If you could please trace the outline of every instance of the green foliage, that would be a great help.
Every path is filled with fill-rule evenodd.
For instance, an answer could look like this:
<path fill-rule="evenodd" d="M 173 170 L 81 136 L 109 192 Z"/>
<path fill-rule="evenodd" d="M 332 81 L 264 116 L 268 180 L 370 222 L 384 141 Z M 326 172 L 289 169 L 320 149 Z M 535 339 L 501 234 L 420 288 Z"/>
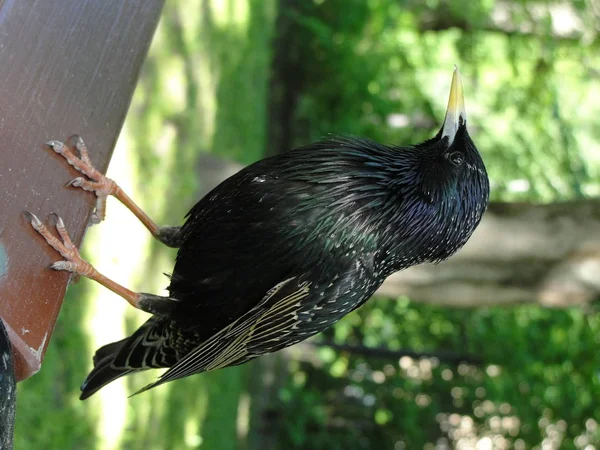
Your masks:
<path fill-rule="evenodd" d="M 95 431 L 94 424 L 96 417 L 95 411 L 87 411 L 79 406 L 79 386 L 87 373 L 86 365 L 81 362 L 90 351 L 86 344 L 86 334 L 83 328 L 83 306 L 86 302 L 80 298 L 85 296 L 84 286 L 78 285 L 71 289 L 65 299 L 65 306 L 62 310 L 46 355 L 43 367 L 37 375 L 18 385 L 15 445 L 15 449 L 53 448 L 70 449 L 87 448 L 89 442 L 95 441 Z"/>
<path fill-rule="evenodd" d="M 295 116 L 296 143 L 314 139 L 329 133 L 349 133 L 365 135 L 388 143 L 415 143 L 434 134 L 443 118 L 452 65 L 457 64 L 463 72 L 468 116 L 473 136 L 484 156 L 492 179 L 495 199 L 551 200 L 598 194 L 600 190 L 596 117 L 600 112 L 597 102 L 585 101 L 597 94 L 598 59 L 591 56 L 598 51 L 598 38 L 584 39 L 586 33 L 597 33 L 590 28 L 582 27 L 576 31 L 581 38 L 562 37 L 554 30 L 550 12 L 534 19 L 532 11 L 542 5 L 532 1 L 511 5 L 512 15 L 508 25 L 495 24 L 492 13 L 495 7 L 503 9 L 494 2 L 439 2 L 405 3 L 394 0 L 327 0 L 315 2 L 303 2 L 292 12 L 283 12 L 293 17 L 295 26 L 292 46 L 300 55 L 304 87 Z M 592 13 L 579 3 L 576 7 Z M 520 27 L 531 31 L 519 32 Z"/>
<path fill-rule="evenodd" d="M 358 346 L 400 348 L 424 351 L 433 349 L 439 355 L 417 359 L 406 356 L 396 359 L 368 357 L 347 352 L 336 353 L 325 347 L 319 353 L 320 367 L 307 363 L 295 364 L 294 373 L 282 391 L 280 411 L 284 425 L 280 429 L 280 439 L 297 448 L 401 448 L 412 449 L 437 444 L 449 449 L 461 445 L 471 449 L 479 439 L 491 437 L 499 448 L 532 448 L 544 441 L 554 443 L 552 448 L 582 448 L 588 444 L 598 444 L 600 437 L 595 419 L 599 412 L 595 399 L 600 397 L 600 357 L 596 349 L 600 332 L 600 319 L 597 314 L 587 314 L 578 310 L 550 310 L 532 306 L 504 309 L 451 310 L 425 305 L 414 305 L 405 300 L 380 299 L 371 301 L 319 338 Z M 445 352 L 481 358 L 481 362 L 453 364 L 444 361 Z"/>
<path fill-rule="evenodd" d="M 495 200 L 555 201 L 599 194 L 598 102 L 588 100 L 597 97 L 598 43 L 596 26 L 584 21 L 569 35 L 558 32 L 550 12 L 554 5 L 527 1 L 508 4 L 493 2 L 400 2 L 393 0 L 326 0 L 298 3 L 291 11 L 283 10 L 294 30 L 289 38 L 302 82 L 292 124 L 294 145 L 331 133 L 361 134 L 387 143 L 417 143 L 435 134 L 443 118 L 452 65 L 457 63 L 463 75 L 470 131 L 488 166 Z M 482 438 L 495 448 L 560 448 L 579 448 L 600 443 L 597 421 L 600 411 L 593 401 L 600 395 L 598 348 L 598 316 L 595 312 L 543 310 L 536 306 L 458 311 L 409 303 L 408 299 L 372 301 L 319 337 L 341 344 L 439 352 L 440 358 L 389 360 L 320 348 L 312 362 L 293 363 L 278 406 L 279 440 L 294 448 L 451 448 L 462 445 L 472 449 Z M 481 364 L 448 365 L 441 357 L 448 351 L 482 358 Z M 577 2 L 572 5 L 582 18 L 593 14 L 588 3 Z M 510 8 L 510 20 L 500 24 L 494 17 L 502 7 Z"/>

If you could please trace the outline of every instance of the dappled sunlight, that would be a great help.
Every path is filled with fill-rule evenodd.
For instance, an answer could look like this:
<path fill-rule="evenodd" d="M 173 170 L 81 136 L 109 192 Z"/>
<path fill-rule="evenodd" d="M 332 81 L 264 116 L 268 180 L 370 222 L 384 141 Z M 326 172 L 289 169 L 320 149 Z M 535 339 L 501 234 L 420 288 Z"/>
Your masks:
<path fill-rule="evenodd" d="M 249 0 L 213 0 L 209 2 L 212 7 L 214 20 L 217 25 L 224 28 L 239 28 L 240 31 L 245 31 L 248 24 L 249 10 L 251 6 Z"/>
<path fill-rule="evenodd" d="M 240 395 L 238 403 L 237 417 L 236 426 L 237 436 L 240 441 L 244 441 L 248 435 L 250 423 L 250 418 L 251 398 L 248 393 L 244 393 Z"/>
<path fill-rule="evenodd" d="M 580 326 L 581 312 L 564 312 L 528 306 L 506 310 L 446 310 L 426 305 L 382 302 L 378 306 L 370 302 L 322 335 L 288 350 L 290 377 L 282 388 L 279 423 L 287 439 L 297 439 L 299 431 L 293 422 L 300 416 L 308 422 L 302 429 L 309 430 L 313 439 L 334 439 L 349 446 L 363 438 L 373 446 L 393 443 L 393 449 L 427 448 L 432 450 L 455 449 L 563 449 L 572 441 L 578 449 L 593 450 L 598 448 L 598 427 L 594 415 L 593 396 L 598 382 L 583 375 L 584 362 L 576 357 L 581 350 L 567 342 L 582 342 L 599 331 L 597 317 L 590 321 L 591 330 Z M 413 349 L 436 349 L 435 356 L 409 356 Z M 390 348 L 380 352 L 380 339 L 383 334 Z M 342 351 L 336 351 L 334 345 L 348 342 Z M 391 331 L 386 329 L 388 324 L 402 324 Z M 452 349 L 464 351 L 462 357 L 452 353 Z M 587 411 L 573 417 L 573 409 Z M 592 366 L 597 367 L 597 357 L 594 353 Z M 461 328 L 460 338 L 453 331 Z M 496 317 L 495 327 L 488 322 Z M 403 354 L 404 345 L 411 350 Z"/>

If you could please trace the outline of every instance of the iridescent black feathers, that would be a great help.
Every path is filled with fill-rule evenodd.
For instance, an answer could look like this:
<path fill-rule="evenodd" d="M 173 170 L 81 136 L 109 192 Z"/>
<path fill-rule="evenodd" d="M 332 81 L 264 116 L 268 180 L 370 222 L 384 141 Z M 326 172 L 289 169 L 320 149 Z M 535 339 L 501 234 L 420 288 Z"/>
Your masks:
<path fill-rule="evenodd" d="M 177 236 L 181 243 L 169 288 L 170 297 L 180 301 L 167 313 L 155 315 L 131 337 L 98 350 L 95 360 L 95 367 L 82 387 L 84 399 L 104 385 L 122 375 L 154 367 L 170 368 L 153 386 L 204 371 L 239 364 L 266 353 L 284 348 L 322 331 L 368 300 L 388 275 L 418 263 L 444 261 L 466 243 L 480 221 L 488 202 L 489 186 L 484 164 L 468 133 L 462 103 L 452 98 L 443 128 L 435 138 L 413 147 L 389 147 L 361 138 L 334 138 L 259 161 L 223 182 L 194 206 Z"/>

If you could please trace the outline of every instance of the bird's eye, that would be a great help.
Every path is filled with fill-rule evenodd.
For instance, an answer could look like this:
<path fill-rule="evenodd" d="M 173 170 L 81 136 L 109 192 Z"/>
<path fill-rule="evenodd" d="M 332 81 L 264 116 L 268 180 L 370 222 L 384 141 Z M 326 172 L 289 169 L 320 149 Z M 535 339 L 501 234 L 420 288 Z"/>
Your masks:
<path fill-rule="evenodd" d="M 453 164 L 457 165 L 457 166 L 462 164 L 463 162 L 463 155 L 459 152 L 454 152 L 450 154 L 448 158 Z"/>

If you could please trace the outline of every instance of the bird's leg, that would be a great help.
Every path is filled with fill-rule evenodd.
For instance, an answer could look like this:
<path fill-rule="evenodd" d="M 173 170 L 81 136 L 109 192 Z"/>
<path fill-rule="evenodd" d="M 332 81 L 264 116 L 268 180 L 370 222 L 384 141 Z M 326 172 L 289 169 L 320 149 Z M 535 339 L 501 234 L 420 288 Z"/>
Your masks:
<path fill-rule="evenodd" d="M 103 275 L 99 272 L 88 262 L 81 258 L 79 252 L 71 240 L 63 221 L 59 216 L 54 214 L 56 218 L 56 229 L 61 239 L 56 238 L 37 217 L 29 212 L 23 213 L 31 223 L 32 227 L 42 236 L 49 245 L 62 255 L 65 260 L 54 262 L 50 267 L 55 270 L 68 271 L 91 279 L 101 284 L 123 298 L 134 307 L 153 314 L 168 314 L 177 303 L 177 300 L 150 294 L 134 292 Z"/>
<path fill-rule="evenodd" d="M 105 219 L 106 213 L 106 200 L 109 195 L 114 196 L 129 209 L 158 240 L 171 247 L 180 247 L 179 227 L 159 227 L 113 180 L 107 177 L 95 168 L 90 160 L 86 145 L 81 137 L 74 135 L 69 138 L 70 144 L 65 144 L 59 141 L 52 140 L 46 143 L 57 153 L 64 157 L 68 163 L 88 178 L 78 177 L 69 182 L 68 186 L 78 187 L 84 190 L 94 192 L 97 198 L 95 209 L 91 219 L 92 223 L 98 223 Z M 75 148 L 79 153 L 78 157 L 74 152 Z"/>

